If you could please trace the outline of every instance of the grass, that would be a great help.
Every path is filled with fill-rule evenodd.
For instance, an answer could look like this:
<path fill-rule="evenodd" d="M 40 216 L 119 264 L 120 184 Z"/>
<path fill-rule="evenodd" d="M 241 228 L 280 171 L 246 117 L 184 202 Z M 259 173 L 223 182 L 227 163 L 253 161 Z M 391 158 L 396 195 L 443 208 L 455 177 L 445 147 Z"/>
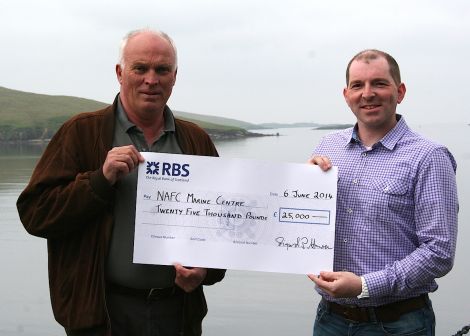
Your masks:
<path fill-rule="evenodd" d="M 109 105 L 105 103 L 93 100 L 69 96 L 57 96 L 31 93 L 0 87 L 0 141 L 11 141 L 41 139 L 46 139 L 51 137 L 63 123 L 72 116 L 82 112 L 94 111 Z M 244 126 L 250 127 L 251 124 L 231 119 L 207 116 L 183 112 L 179 112 L 175 111 L 175 115 L 181 118 L 195 123 L 207 130 L 216 130 L 217 132 L 232 131 L 246 132 Z"/>

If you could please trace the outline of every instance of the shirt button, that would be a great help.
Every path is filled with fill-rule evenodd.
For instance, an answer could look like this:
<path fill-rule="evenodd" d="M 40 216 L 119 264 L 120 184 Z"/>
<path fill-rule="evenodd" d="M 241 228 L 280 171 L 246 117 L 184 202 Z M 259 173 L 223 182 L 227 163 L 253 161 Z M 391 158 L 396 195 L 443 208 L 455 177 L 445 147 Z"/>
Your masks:
<path fill-rule="evenodd" d="M 346 243 L 347 243 L 347 239 L 344 239 L 343 242 Z"/>
<path fill-rule="evenodd" d="M 362 157 L 366 157 L 367 155 L 367 153 L 363 153 L 362 156 Z"/>
<path fill-rule="evenodd" d="M 357 184 L 358 182 L 358 180 L 357 179 L 353 179 L 352 183 L 353 181 L 353 184 Z"/>
<path fill-rule="evenodd" d="M 350 208 L 348 208 L 347 211 L 348 214 L 350 214 L 354 211 Z"/>

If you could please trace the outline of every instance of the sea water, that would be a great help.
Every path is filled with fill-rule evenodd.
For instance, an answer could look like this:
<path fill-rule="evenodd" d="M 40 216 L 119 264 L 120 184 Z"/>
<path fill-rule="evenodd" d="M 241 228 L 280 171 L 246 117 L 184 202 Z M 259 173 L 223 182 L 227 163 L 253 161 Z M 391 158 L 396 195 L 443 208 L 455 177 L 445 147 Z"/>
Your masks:
<path fill-rule="evenodd" d="M 17 197 L 26 184 L 44 146 L 36 145 L 11 145 L 0 147 L 0 263 L 2 270 L 0 277 L 0 335 L 16 336 L 21 335 L 65 335 L 63 329 L 55 322 L 50 305 L 47 272 L 47 249 L 45 240 L 28 235 L 20 223 L 15 205 Z M 207 336 L 223 335 L 228 336 L 268 334 L 272 336 L 289 335 L 311 335 L 316 307 L 320 298 L 316 293 L 312 282 L 304 275 L 228 270 L 223 282 L 205 288 L 209 308 L 209 312 L 203 324 L 203 334 Z M 438 281 L 439 289 L 430 295 L 435 309 L 437 321 L 436 335 L 453 335 L 464 325 L 470 324 L 470 292 L 468 288 L 468 257 L 470 249 L 465 240 L 470 238 L 469 219 L 470 183 L 467 175 L 470 170 L 470 126 L 463 124 L 436 125 L 411 125 L 414 130 L 447 146 L 455 156 L 458 166 L 457 179 L 460 205 L 459 222 L 459 233 L 455 266 L 450 273 Z M 259 130 L 272 136 L 249 138 L 216 143 L 220 156 L 229 158 L 249 158 L 277 162 L 306 162 L 314 147 L 322 136 L 331 131 L 306 128 Z"/>

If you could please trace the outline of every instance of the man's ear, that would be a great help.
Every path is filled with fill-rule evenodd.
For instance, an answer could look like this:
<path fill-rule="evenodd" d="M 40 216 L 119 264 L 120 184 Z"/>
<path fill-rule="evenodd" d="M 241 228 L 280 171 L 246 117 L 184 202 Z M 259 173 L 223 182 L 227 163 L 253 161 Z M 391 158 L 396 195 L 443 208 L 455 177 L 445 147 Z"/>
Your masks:
<path fill-rule="evenodd" d="M 178 68 L 176 68 L 174 74 L 173 83 L 173 87 L 175 85 L 176 81 L 177 74 Z"/>
<path fill-rule="evenodd" d="M 398 92 L 397 103 L 400 104 L 404 98 L 405 96 L 406 91 L 406 87 L 404 83 L 401 83 L 398 87 Z"/>
<path fill-rule="evenodd" d="M 116 74 L 119 84 L 122 84 L 122 68 L 120 64 L 116 64 L 115 68 Z"/>
<path fill-rule="evenodd" d="M 348 89 L 346 86 L 343 90 L 343 96 L 348 106 L 350 106 L 349 101 L 348 93 Z"/>

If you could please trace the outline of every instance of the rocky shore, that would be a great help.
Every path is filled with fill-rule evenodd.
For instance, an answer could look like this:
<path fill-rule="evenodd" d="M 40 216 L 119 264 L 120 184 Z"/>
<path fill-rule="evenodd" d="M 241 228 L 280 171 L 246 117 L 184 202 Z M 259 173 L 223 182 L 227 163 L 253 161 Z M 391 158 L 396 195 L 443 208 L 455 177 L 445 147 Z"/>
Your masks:
<path fill-rule="evenodd" d="M 250 132 L 243 129 L 226 130 L 212 129 L 205 129 L 213 141 L 218 141 L 240 139 L 252 137 L 274 136 L 277 134 L 265 134 Z M 45 134 L 42 134 L 43 136 L 34 138 L 35 137 L 27 138 L 29 137 L 20 136 L 6 140 L 0 137 L 0 144 L 30 143 L 31 144 L 43 144 L 49 142 L 51 135 L 47 136 L 44 136 Z"/>
<path fill-rule="evenodd" d="M 205 130 L 209 135 L 213 141 L 231 140 L 236 139 L 240 139 L 244 138 L 253 137 L 272 136 L 270 133 L 269 135 L 258 133 L 250 132 L 242 129 L 230 130 L 205 129 Z"/>

